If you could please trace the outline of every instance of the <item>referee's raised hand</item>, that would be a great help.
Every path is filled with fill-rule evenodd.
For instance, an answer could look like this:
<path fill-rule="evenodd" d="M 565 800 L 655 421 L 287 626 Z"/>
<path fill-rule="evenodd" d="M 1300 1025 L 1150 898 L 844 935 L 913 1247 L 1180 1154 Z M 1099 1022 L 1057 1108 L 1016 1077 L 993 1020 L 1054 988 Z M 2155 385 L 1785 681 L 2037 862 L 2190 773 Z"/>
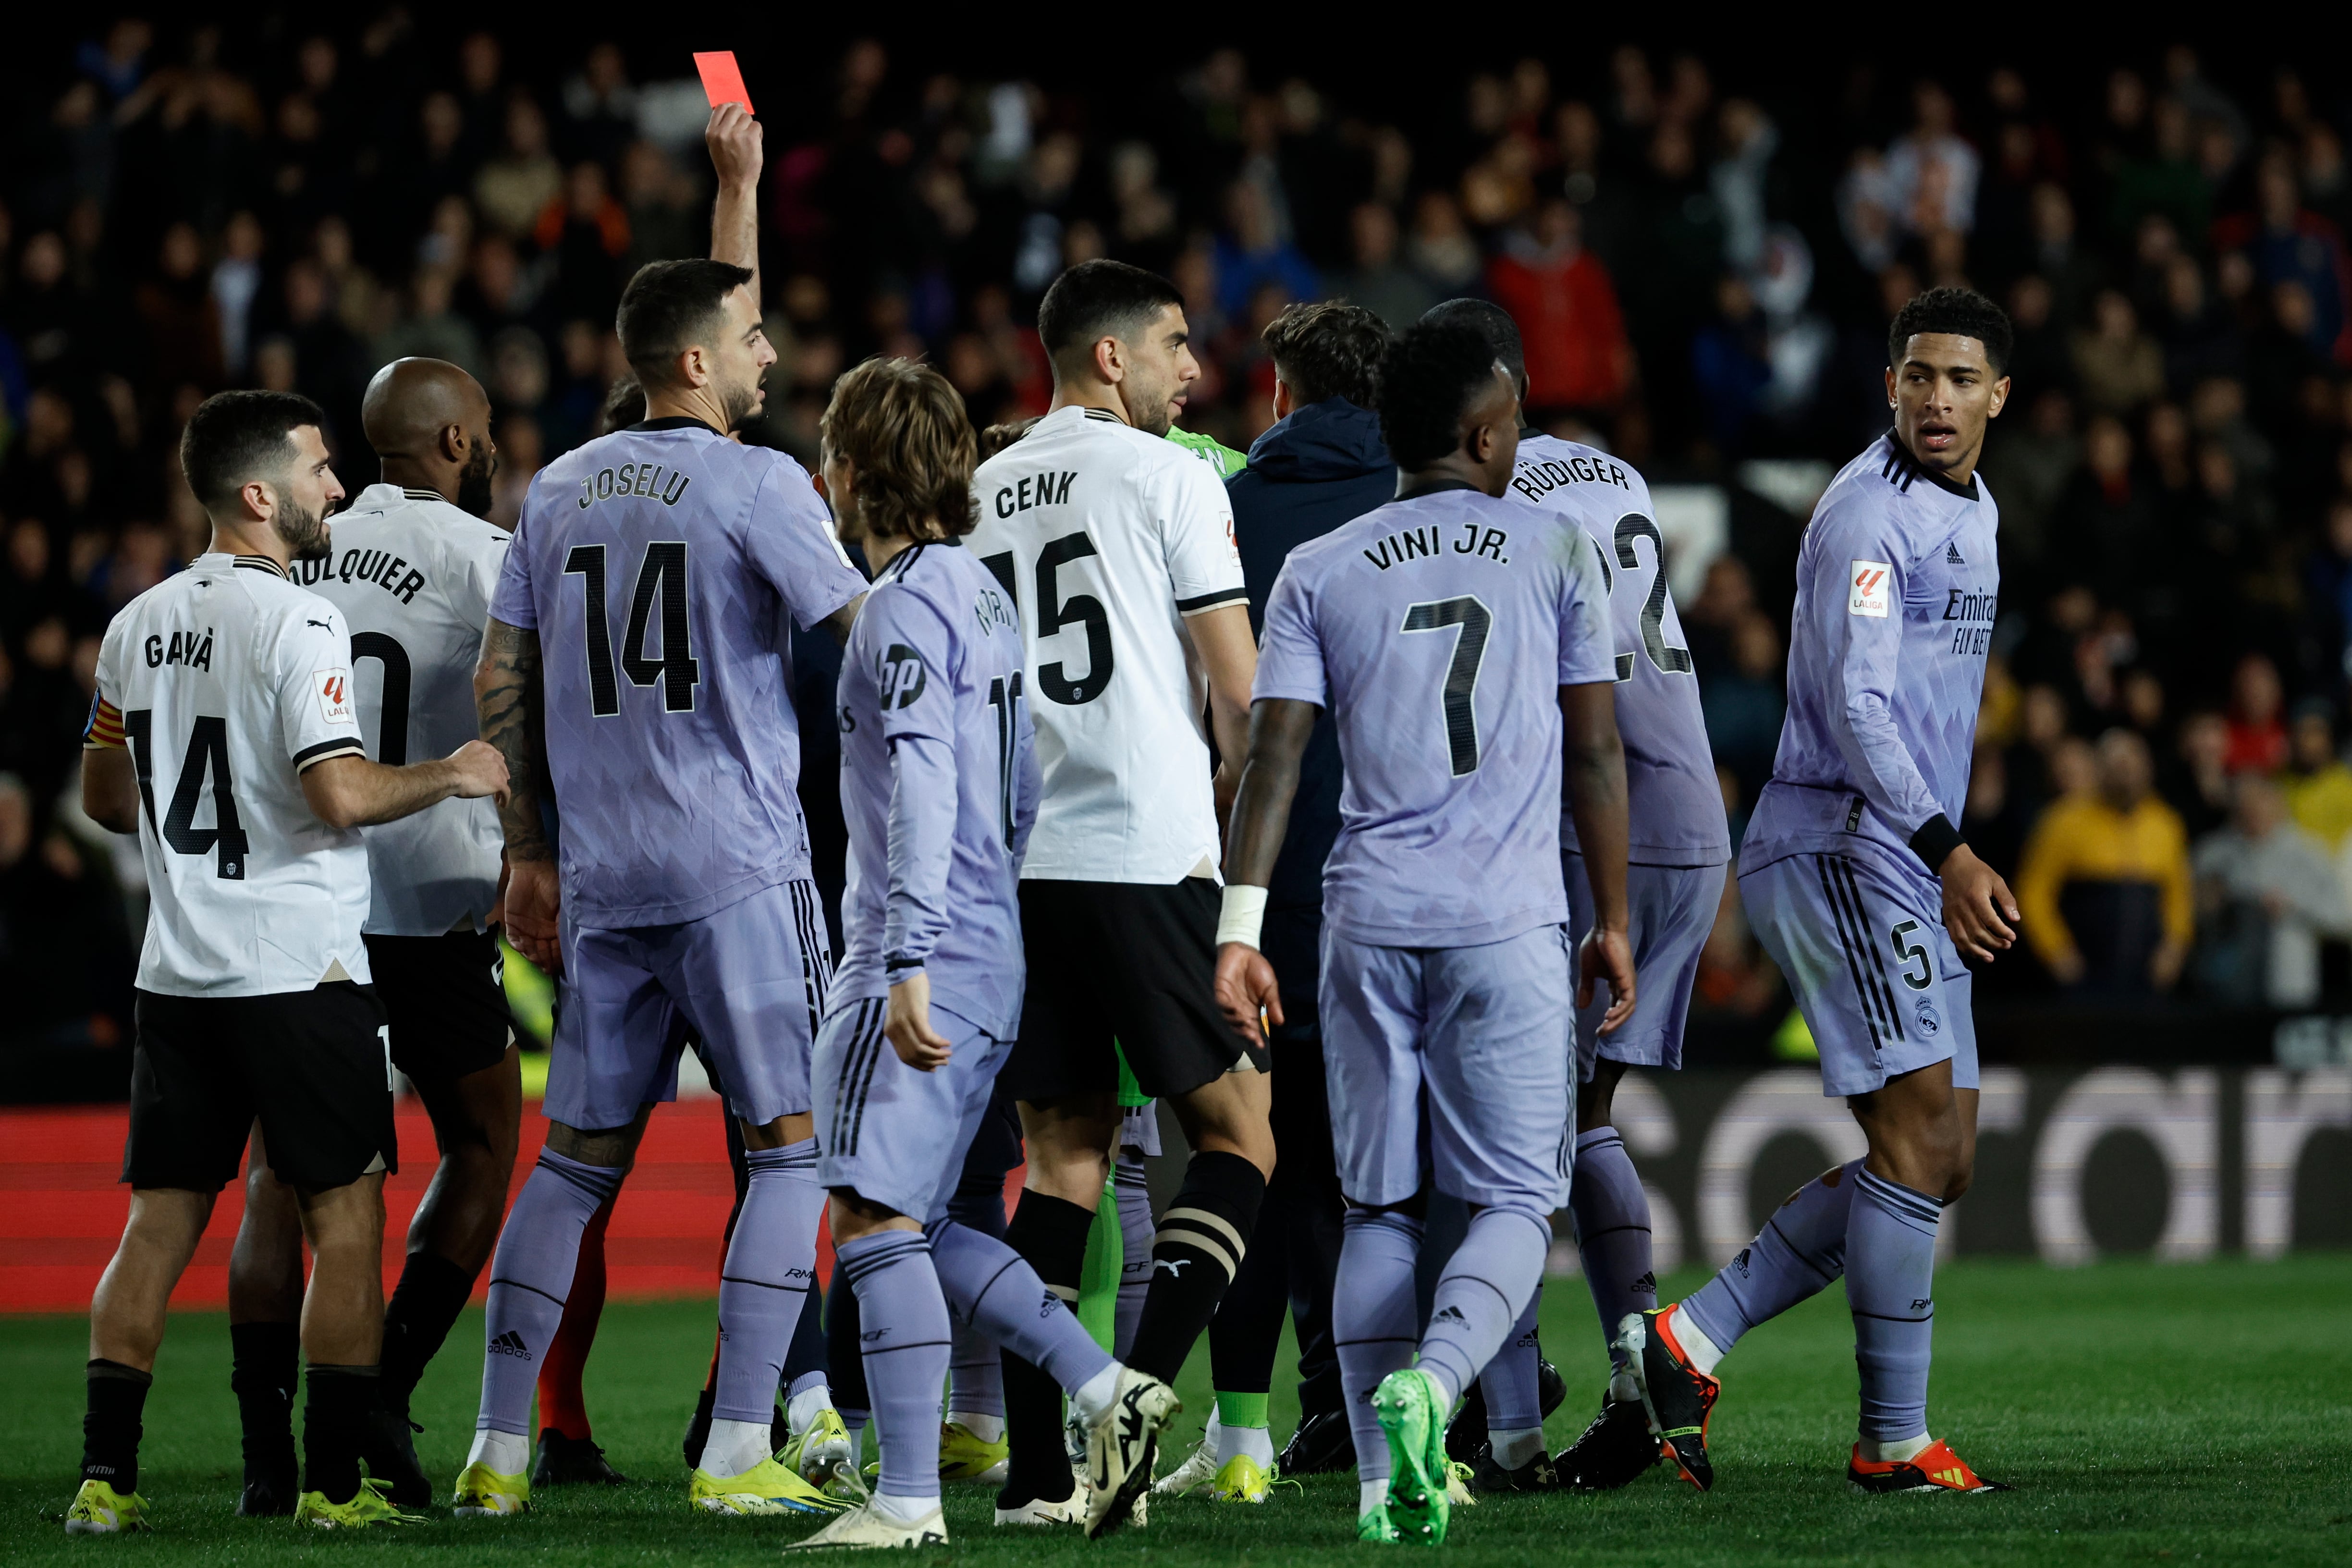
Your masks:
<path fill-rule="evenodd" d="M 763 165 L 762 127 L 740 103 L 728 102 L 714 107 L 706 130 L 706 141 L 720 186 L 741 189 L 755 185 Z"/>

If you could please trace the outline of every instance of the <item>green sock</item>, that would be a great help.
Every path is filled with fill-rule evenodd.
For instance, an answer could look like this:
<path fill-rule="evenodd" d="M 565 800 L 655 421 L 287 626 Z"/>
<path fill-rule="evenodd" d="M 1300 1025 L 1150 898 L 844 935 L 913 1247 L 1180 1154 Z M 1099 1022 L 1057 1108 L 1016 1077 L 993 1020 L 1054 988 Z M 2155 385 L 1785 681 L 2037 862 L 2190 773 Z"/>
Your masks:
<path fill-rule="evenodd" d="M 1214 1394 L 1220 1423 L 1225 1427 L 1265 1428 L 1269 1426 L 1269 1393 L 1237 1393 L 1219 1391 Z"/>
<path fill-rule="evenodd" d="M 1076 1311 L 1081 1324 L 1099 1345 L 1108 1351 L 1115 1339 L 1117 1301 L 1123 1267 L 1123 1237 L 1113 1184 L 1107 1181 L 1089 1230 Z"/>

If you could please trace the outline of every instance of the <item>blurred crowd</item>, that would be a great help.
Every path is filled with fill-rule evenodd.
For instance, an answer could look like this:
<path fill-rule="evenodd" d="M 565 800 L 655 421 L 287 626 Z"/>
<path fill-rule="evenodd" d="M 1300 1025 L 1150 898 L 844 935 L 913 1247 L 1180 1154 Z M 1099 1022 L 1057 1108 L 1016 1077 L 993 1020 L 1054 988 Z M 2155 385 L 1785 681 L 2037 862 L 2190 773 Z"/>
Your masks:
<path fill-rule="evenodd" d="M 1752 483 L 1759 463 L 1822 481 L 1885 427 L 1885 325 L 1920 287 L 1967 281 L 2004 302 L 2018 327 L 2012 392 L 1983 468 L 2001 509 L 2003 595 L 1966 828 L 2024 903 L 2028 950 L 1988 980 L 1990 990 L 2300 1007 L 2352 997 L 2352 774 L 2341 761 L 2352 594 L 2352 289 L 2344 97 L 2295 67 L 2221 74 L 2179 47 L 2045 79 L 2031 61 L 1931 80 L 1912 63 L 1750 72 L 1738 58 L 1613 49 L 1466 68 L 1410 101 L 1349 100 L 1345 72 L 1219 47 L 1129 80 L 994 79 L 909 69 L 871 40 L 804 61 L 744 60 L 768 132 L 761 218 L 768 329 L 782 355 L 755 437 L 808 458 L 833 378 L 866 353 L 927 354 L 985 425 L 1044 410 L 1051 378 L 1032 324 L 1037 298 L 1064 266 L 1107 254 L 1161 270 L 1181 288 L 1204 371 L 1183 423 L 1243 448 L 1273 419 L 1261 329 L 1289 301 L 1344 295 L 1402 326 L 1439 299 L 1476 292 L 1505 304 L 1526 331 L 1534 421 L 1626 455 L 1659 483 L 1720 485 L 1734 500 L 1729 542 L 1685 611 L 1735 820 L 1768 774 L 1780 721 L 1789 575 L 1808 488 Z M 494 517 L 510 522 L 534 470 L 588 435 L 619 362 L 613 307 L 636 266 L 708 247 L 707 107 L 684 59 L 580 37 L 520 59 L 520 31 L 428 32 L 399 6 L 321 30 L 121 20 L 0 72 L 0 969 L 21 1004 L 9 1033 L 107 1037 L 121 1016 L 139 897 L 135 862 L 70 805 L 97 639 L 111 612 L 201 548 L 206 531 L 172 456 L 188 411 L 222 386 L 290 387 L 319 400 L 348 487 L 375 477 L 356 414 L 369 374 L 390 357 L 425 353 L 467 365 L 491 392 L 502 458 Z M 1733 904 L 1711 950 L 1702 1010 L 1774 1016 L 1783 998 Z"/>

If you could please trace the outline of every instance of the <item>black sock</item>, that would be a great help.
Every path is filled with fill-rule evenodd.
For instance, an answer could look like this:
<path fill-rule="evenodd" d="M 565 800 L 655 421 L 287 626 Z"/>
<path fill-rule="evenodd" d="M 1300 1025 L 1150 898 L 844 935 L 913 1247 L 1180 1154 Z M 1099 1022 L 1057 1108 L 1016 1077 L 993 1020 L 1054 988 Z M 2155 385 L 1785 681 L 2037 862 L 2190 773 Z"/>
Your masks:
<path fill-rule="evenodd" d="M 478 1271 L 467 1271 L 429 1249 L 409 1253 L 385 1311 L 378 1395 L 386 1409 L 404 1418 L 415 1387 L 469 1298 Z"/>
<path fill-rule="evenodd" d="M 781 1382 L 787 1393 L 795 1381 L 812 1372 L 825 1373 L 831 1384 L 829 1342 L 825 1318 L 826 1294 L 813 1279 L 782 1363 Z"/>
<path fill-rule="evenodd" d="M 378 1367 L 311 1363 L 308 1369 L 304 1431 L 304 1490 L 321 1493 L 331 1503 L 347 1502 L 357 1492 L 360 1480 L 360 1451 L 368 1415 L 377 1402 Z"/>
<path fill-rule="evenodd" d="M 836 1410 L 870 1415 L 871 1401 L 864 1369 L 861 1343 L 861 1322 L 856 1292 L 841 1287 L 846 1282 L 836 1273 L 836 1289 L 827 1296 L 824 1305 L 828 1380 Z"/>
<path fill-rule="evenodd" d="M 1007 1479 L 997 1506 L 1013 1508 L 1032 1500 L 1060 1501 L 1069 1498 L 1075 1487 L 1063 1438 L 1062 1389 L 1050 1376 L 1007 1350 L 1001 1354 L 1009 1449 Z M 1075 1308 L 1093 1213 L 1076 1204 L 1032 1190 L 1023 1192 L 1005 1232 L 1005 1242 L 1030 1265 L 1049 1289 Z"/>
<path fill-rule="evenodd" d="M 239 1407 L 246 1480 L 291 1479 L 297 1468 L 291 1415 L 300 1370 L 299 1330 L 294 1323 L 252 1322 L 232 1325 L 232 1389 Z"/>
<path fill-rule="evenodd" d="M 1235 1153 L 1212 1151 L 1194 1154 L 1188 1164 L 1183 1184 L 1159 1220 L 1153 1252 L 1155 1267 L 1128 1364 L 1151 1376 L 1172 1383 L 1244 1259 L 1265 1192 L 1265 1179 L 1255 1164 Z"/>
<path fill-rule="evenodd" d="M 103 1481 L 120 1494 L 135 1492 L 138 1479 L 138 1451 L 142 1434 L 143 1405 L 152 1381 L 152 1373 L 102 1358 L 89 1361 L 86 1371 L 88 1394 L 84 1426 L 85 1442 L 80 1478 Z"/>

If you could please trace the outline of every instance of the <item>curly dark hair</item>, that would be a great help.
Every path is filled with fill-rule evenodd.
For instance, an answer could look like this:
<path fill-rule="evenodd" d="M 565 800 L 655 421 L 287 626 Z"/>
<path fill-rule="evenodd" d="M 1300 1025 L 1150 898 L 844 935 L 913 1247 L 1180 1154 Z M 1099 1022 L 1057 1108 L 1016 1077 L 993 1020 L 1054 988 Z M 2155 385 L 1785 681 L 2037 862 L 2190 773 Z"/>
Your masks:
<path fill-rule="evenodd" d="M 1305 405 L 1339 397 L 1367 410 L 1379 407 L 1380 367 L 1391 340 L 1386 325 L 1374 311 L 1339 300 L 1289 305 L 1265 328 L 1261 339 L 1281 379 L 1291 387 L 1297 404 Z"/>
<path fill-rule="evenodd" d="M 1888 331 L 1888 364 L 1900 365 L 1910 337 L 1921 333 L 1941 333 L 1975 339 L 1982 344 L 1994 374 L 2005 374 L 2013 349 L 2013 331 L 2008 316 L 1997 303 L 1979 292 L 1962 287 L 1937 287 L 1913 297 L 1897 312 Z"/>
<path fill-rule="evenodd" d="M 870 534 L 917 540 L 961 537 L 978 522 L 970 488 L 977 460 L 976 437 L 961 396 L 938 370 L 910 359 L 867 359 L 837 379 L 819 427 L 825 449 L 855 465 L 857 519 Z"/>
<path fill-rule="evenodd" d="M 1409 470 L 1425 468 L 1460 446 L 1463 412 L 1491 385 L 1497 360 L 1486 334 L 1466 321 L 1423 320 L 1400 335 L 1386 356 L 1381 372 L 1381 422 L 1385 441 L 1398 467 Z"/>

